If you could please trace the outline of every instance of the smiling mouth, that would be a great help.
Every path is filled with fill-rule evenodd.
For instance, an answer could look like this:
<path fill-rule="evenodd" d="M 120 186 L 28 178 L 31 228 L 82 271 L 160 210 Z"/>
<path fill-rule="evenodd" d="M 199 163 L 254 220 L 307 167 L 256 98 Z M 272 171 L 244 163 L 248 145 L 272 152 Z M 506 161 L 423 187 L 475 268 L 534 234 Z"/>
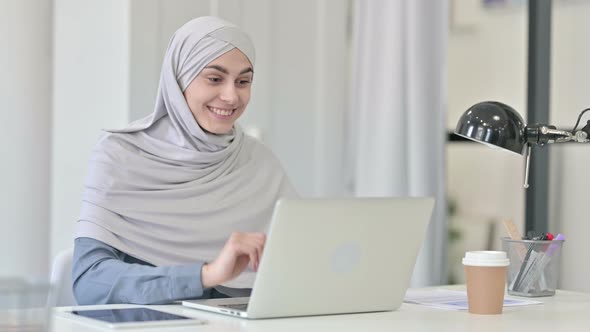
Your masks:
<path fill-rule="evenodd" d="M 221 118 L 229 118 L 235 113 L 236 109 L 237 108 L 231 109 L 217 108 L 215 107 L 207 106 L 208 110 L 213 113 L 216 117 Z"/>

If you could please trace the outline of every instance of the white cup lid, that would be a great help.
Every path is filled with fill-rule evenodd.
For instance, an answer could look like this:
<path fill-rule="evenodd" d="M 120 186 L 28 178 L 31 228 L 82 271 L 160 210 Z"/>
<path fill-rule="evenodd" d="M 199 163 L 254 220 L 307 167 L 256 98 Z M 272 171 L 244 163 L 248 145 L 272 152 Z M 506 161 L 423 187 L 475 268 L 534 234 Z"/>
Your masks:
<path fill-rule="evenodd" d="M 463 265 L 474 266 L 487 266 L 491 267 L 502 266 L 509 266 L 510 262 L 505 251 L 469 251 L 465 253 L 465 256 L 462 261 Z"/>

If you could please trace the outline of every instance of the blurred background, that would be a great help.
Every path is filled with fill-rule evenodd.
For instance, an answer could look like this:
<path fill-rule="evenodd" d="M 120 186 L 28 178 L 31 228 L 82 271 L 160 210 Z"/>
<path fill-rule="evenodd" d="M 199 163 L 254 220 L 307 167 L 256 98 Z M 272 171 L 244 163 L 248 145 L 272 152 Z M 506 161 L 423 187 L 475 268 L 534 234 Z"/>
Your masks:
<path fill-rule="evenodd" d="M 412 280 L 415 286 L 464 282 L 460 260 L 465 250 L 500 249 L 500 237 L 507 236 L 500 221 L 511 218 L 524 232 L 524 158 L 453 139 L 451 134 L 461 114 L 470 106 L 483 100 L 497 100 L 512 106 L 526 119 L 527 89 L 527 1 L 453 0 L 113 0 L 0 0 L 0 111 L 2 116 L 0 218 L 0 277 L 48 277 L 53 256 L 72 245 L 87 162 L 91 150 L 103 128 L 117 128 L 151 113 L 158 85 L 161 61 L 172 32 L 190 19 L 205 15 L 216 15 L 238 24 L 251 34 L 257 53 L 252 101 L 240 122 L 247 132 L 264 142 L 276 153 L 301 195 L 309 197 L 381 196 L 435 196 L 438 204 Z M 585 213 L 590 177 L 585 171 L 590 160 L 590 145 L 561 144 L 551 146 L 549 201 L 550 232 L 566 234 L 560 288 L 589 291 L 590 251 L 584 247 L 584 234 L 590 233 L 590 223 Z M 590 43 L 586 42 L 590 31 L 590 0 L 554 0 L 552 6 L 550 123 L 571 130 L 580 111 L 590 106 Z M 401 235 L 406 220 L 399 220 Z"/>

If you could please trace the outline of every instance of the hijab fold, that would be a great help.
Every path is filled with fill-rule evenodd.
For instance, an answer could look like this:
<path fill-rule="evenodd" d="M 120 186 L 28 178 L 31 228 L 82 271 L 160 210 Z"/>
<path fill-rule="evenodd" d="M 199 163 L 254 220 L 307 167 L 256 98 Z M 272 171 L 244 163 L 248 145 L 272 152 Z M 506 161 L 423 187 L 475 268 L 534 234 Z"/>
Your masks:
<path fill-rule="evenodd" d="M 235 26 L 216 17 L 200 17 L 189 22 L 173 34 L 164 59 L 154 113 L 121 129 L 105 131 L 90 156 L 88 174 L 84 182 L 81 212 L 75 237 L 93 238 L 156 266 L 189 264 L 197 262 L 209 262 L 216 258 L 232 231 L 267 232 L 274 204 L 278 198 L 296 195 L 279 162 L 269 149 L 254 139 L 246 136 L 237 123 L 228 134 L 216 135 L 205 132 L 195 120 L 183 96 L 184 90 L 208 63 L 234 48 L 239 48 L 254 66 L 254 49 L 248 36 Z M 245 288 L 252 287 L 255 274 L 248 269 L 236 279 L 223 285 L 228 287 Z"/>

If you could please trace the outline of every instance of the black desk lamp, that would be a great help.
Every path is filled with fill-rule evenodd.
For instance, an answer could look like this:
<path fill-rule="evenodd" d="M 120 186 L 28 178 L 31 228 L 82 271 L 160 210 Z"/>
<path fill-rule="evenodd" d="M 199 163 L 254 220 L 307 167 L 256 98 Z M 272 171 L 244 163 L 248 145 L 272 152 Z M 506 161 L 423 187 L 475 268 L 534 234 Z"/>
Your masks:
<path fill-rule="evenodd" d="M 494 148 L 501 148 L 522 155 L 526 155 L 525 176 L 524 188 L 528 188 L 529 165 L 532 145 L 544 146 L 546 144 L 573 141 L 583 143 L 590 143 L 590 119 L 581 130 L 576 130 L 583 114 L 590 110 L 590 108 L 583 110 L 580 114 L 573 131 L 559 130 L 554 126 L 542 124 L 525 124 L 521 116 L 511 107 L 499 102 L 487 101 L 475 104 L 462 115 L 457 124 L 455 134 L 468 139 L 485 144 Z"/>

